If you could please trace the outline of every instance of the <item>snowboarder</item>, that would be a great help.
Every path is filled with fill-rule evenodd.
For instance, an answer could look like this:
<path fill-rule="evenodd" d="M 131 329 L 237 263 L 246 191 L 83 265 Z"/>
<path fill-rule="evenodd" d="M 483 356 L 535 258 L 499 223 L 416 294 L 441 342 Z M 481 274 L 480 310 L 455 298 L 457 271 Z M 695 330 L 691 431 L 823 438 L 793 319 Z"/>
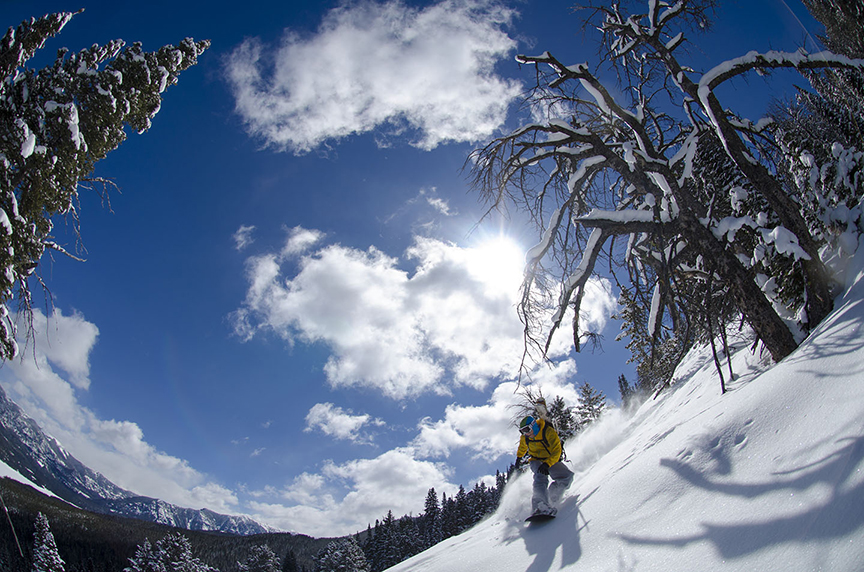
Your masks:
<path fill-rule="evenodd" d="M 532 500 L 532 514 L 530 518 L 540 515 L 554 517 L 557 512 L 556 504 L 560 501 L 565 491 L 570 485 L 574 477 L 573 472 L 561 461 L 562 447 L 560 439 L 551 423 L 541 418 L 528 415 L 522 419 L 519 426 L 521 435 L 517 453 L 516 467 L 521 466 L 526 455 L 534 476 Z M 549 485 L 549 477 L 554 481 Z"/>

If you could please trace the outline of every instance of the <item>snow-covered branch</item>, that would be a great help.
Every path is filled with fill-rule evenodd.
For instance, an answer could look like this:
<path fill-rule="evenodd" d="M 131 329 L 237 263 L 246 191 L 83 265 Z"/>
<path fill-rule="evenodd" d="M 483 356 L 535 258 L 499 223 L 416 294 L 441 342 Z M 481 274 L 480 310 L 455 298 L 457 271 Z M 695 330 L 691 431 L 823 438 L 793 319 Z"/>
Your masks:
<path fill-rule="evenodd" d="M 799 50 L 795 52 L 771 51 L 763 53 L 752 51 L 740 57 L 726 61 L 716 66 L 704 74 L 698 82 L 698 91 L 701 99 L 703 93 L 714 89 L 725 81 L 753 70 L 763 70 L 785 68 L 793 68 L 800 71 L 829 68 L 838 69 L 859 69 L 864 68 L 864 59 L 853 59 L 827 51 L 811 54 Z"/>

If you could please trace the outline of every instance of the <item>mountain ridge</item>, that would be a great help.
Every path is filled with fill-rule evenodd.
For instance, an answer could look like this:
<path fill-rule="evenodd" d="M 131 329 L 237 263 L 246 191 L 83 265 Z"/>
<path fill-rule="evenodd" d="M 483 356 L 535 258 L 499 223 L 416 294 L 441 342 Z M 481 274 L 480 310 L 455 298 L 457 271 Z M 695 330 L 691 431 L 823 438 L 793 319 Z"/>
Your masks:
<path fill-rule="evenodd" d="M 196 509 L 181 507 L 159 499 L 139 495 L 118 486 L 104 476 L 88 467 L 66 451 L 57 440 L 44 432 L 36 421 L 26 415 L 20 407 L 9 398 L 0 385 L 0 460 L 37 485 L 51 492 L 61 499 L 77 507 L 97 513 L 131 517 L 137 519 L 191 530 L 221 532 L 243 536 L 276 532 L 273 528 L 261 524 L 246 516 L 220 514 L 208 509 Z"/>

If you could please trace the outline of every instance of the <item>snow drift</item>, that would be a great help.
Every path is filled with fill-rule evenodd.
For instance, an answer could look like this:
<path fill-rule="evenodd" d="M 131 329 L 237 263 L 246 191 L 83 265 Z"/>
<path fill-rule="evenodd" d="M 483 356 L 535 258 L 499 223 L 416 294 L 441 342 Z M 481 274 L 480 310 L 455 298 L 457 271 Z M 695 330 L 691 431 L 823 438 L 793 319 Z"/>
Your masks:
<path fill-rule="evenodd" d="M 834 313 L 791 355 L 773 367 L 752 352 L 746 339 L 734 342 L 733 365 L 737 378 L 727 382 L 728 393 L 721 396 L 719 380 L 709 350 L 695 351 L 679 366 L 672 387 L 655 400 L 648 400 L 630 417 L 617 411 L 566 447 L 577 478 L 562 502 L 557 519 L 545 524 L 528 526 L 522 521 L 529 513 L 530 475 L 510 482 L 498 512 L 474 528 L 390 569 L 396 571 L 478 572 L 579 570 L 602 571 L 810 570 L 857 571 L 864 567 L 864 337 L 864 257 L 860 252 L 849 270 L 849 289 L 836 301 Z"/>

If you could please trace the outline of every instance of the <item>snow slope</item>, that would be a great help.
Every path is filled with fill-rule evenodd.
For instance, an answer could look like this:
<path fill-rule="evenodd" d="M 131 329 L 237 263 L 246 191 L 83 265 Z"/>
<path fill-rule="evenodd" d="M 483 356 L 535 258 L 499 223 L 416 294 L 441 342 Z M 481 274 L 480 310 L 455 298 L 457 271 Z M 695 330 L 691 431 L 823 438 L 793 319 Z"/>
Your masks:
<path fill-rule="evenodd" d="M 44 495 L 59 498 L 52 492 L 38 485 L 25 477 L 2 461 L 0 461 L 0 478 L 6 477 L 23 484 L 29 485 Z"/>
<path fill-rule="evenodd" d="M 706 571 L 710 570 L 773 571 L 864 571 L 864 336 L 864 259 L 859 248 L 847 293 L 837 300 L 835 312 L 789 357 L 772 369 L 749 352 L 749 344 L 739 339 L 732 364 L 738 377 L 727 384 L 728 394 L 721 396 L 720 383 L 709 351 L 693 352 L 678 369 L 674 385 L 655 400 L 648 400 L 631 418 L 615 411 L 593 429 L 566 447 L 577 476 L 554 521 L 530 527 L 523 522 L 529 511 L 530 475 L 511 481 L 498 511 L 480 525 L 390 569 L 416 572 L 611 571 Z"/>

